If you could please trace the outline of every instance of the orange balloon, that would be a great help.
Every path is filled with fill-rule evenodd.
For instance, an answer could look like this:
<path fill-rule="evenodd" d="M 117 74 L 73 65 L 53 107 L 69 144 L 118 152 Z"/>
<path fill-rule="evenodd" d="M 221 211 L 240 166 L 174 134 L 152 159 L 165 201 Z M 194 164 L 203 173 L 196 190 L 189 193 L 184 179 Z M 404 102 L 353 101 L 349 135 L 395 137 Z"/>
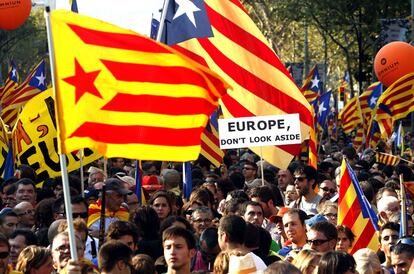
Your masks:
<path fill-rule="evenodd" d="M 399 42 L 392 42 L 386 45 L 379 50 L 375 58 L 374 63 L 374 69 L 377 77 L 379 81 L 388 87 L 396 81 L 405 75 L 411 72 L 414 72 L 414 47 L 407 43 L 398 41 Z"/>
<path fill-rule="evenodd" d="M 30 14 L 32 4 L 30 0 L 0 0 L 0 29 L 9 30 L 13 30 L 17 28 L 23 24 L 26 20 Z"/>

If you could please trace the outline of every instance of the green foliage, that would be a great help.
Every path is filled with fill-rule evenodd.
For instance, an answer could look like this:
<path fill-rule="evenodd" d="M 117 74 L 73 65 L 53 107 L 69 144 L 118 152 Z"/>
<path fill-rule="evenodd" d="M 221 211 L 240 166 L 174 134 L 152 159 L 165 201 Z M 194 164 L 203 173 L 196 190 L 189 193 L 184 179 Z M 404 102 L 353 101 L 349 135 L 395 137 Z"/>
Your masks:
<path fill-rule="evenodd" d="M 22 26 L 15 30 L 11 31 L 0 30 L 0 78 L 0 82 L 4 81 L 6 77 L 10 62 L 12 59 L 16 64 L 21 78 L 23 81 L 32 68 L 42 59 L 47 56 L 47 39 L 45 21 L 42 9 L 32 10 L 31 15 L 28 19 Z"/>

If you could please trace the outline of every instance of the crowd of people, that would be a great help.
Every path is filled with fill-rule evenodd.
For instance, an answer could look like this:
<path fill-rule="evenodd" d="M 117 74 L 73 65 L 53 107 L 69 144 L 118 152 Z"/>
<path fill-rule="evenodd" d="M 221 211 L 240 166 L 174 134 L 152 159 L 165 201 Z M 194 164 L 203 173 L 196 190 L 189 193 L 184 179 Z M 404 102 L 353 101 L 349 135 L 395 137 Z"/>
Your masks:
<path fill-rule="evenodd" d="M 247 150 L 227 150 L 220 169 L 214 169 L 205 158 L 198 159 L 192 166 L 192 191 L 189 198 L 182 195 L 182 163 L 143 161 L 140 166 L 142 191 L 139 198 L 136 193 L 135 169 L 134 162 L 121 158 L 110 158 L 106 169 L 101 160 L 85 167 L 86 179 L 83 186 L 77 171 L 69 175 L 69 179 L 73 225 L 75 231 L 77 260 L 71 258 L 68 226 L 61 178 L 51 178 L 36 186 L 36 174 L 30 166 L 20 165 L 14 176 L 1 183 L 0 191 L 2 208 L 0 212 L 0 273 L 146 273 L 331 273 L 407 273 L 414 257 L 413 204 L 409 196 L 406 203 L 408 228 L 408 234 L 400 237 L 401 205 L 399 177 L 402 173 L 406 182 L 414 179 L 412 166 L 402 163 L 396 166 L 389 166 L 376 162 L 375 151 L 368 149 L 359 153 L 354 148 L 339 143 L 322 147 L 317 170 L 304 161 L 294 160 L 286 170 L 276 168 Z M 340 163 L 345 156 L 355 173 L 365 196 L 377 214 L 380 224 L 378 250 L 363 248 L 350 255 L 355 237 L 351 228 L 338 223 L 338 202 L 340 182 Z M 408 145 L 414 145 L 413 139 Z"/>

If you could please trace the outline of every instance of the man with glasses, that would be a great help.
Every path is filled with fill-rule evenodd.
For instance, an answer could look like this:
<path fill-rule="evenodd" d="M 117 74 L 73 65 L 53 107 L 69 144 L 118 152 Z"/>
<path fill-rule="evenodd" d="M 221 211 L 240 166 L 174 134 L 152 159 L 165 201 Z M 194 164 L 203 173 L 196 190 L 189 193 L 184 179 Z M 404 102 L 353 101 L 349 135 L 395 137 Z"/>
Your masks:
<path fill-rule="evenodd" d="M 393 247 L 391 254 L 391 261 L 393 269 L 395 273 L 396 274 L 405 274 L 409 273 L 409 270 L 414 258 L 414 238 L 412 237 L 406 237 L 408 238 L 403 238 L 399 240 L 398 240 L 397 244 Z"/>
<path fill-rule="evenodd" d="M 333 181 L 329 180 L 325 180 L 321 182 L 319 186 L 319 191 L 318 193 L 321 197 L 322 195 L 322 201 L 330 200 L 337 192 L 337 188 L 335 183 Z"/>
<path fill-rule="evenodd" d="M 311 227 L 307 234 L 307 243 L 310 247 L 312 249 L 318 252 L 322 253 L 335 250 L 338 235 L 336 227 L 332 224 L 326 221 L 321 221 L 323 222 L 318 222 L 311 226 Z"/>
<path fill-rule="evenodd" d="M 35 211 L 32 204 L 30 202 L 24 201 L 16 205 L 13 210 L 16 214 L 18 217 L 19 222 L 18 223 L 18 228 L 25 228 L 32 229 L 35 223 L 35 220 L 34 215 Z"/>
<path fill-rule="evenodd" d="M 315 193 L 314 188 L 316 184 L 317 180 L 317 173 L 316 169 L 308 165 L 296 168 L 294 175 L 294 179 L 295 187 L 299 195 L 298 199 L 290 204 L 289 207 L 293 208 L 297 208 L 303 210 L 307 214 L 312 216 L 317 214 L 317 207 L 323 197 Z"/>
<path fill-rule="evenodd" d="M 52 242 L 51 248 L 52 254 L 53 264 L 57 273 L 63 273 L 67 271 L 66 273 L 73 273 L 66 270 L 70 270 L 74 273 L 81 273 L 81 266 L 79 262 L 82 257 L 83 259 L 84 248 L 82 240 L 77 236 L 75 234 L 76 242 L 76 249 L 77 253 L 78 261 L 71 260 L 70 248 L 70 244 L 68 232 L 61 232 L 55 236 Z"/>
<path fill-rule="evenodd" d="M 391 272 L 392 272 L 391 251 L 392 247 L 396 244 L 399 238 L 399 224 L 391 222 L 390 222 L 383 225 L 380 230 L 380 235 L 379 239 L 380 245 L 380 250 L 384 253 L 385 257 L 385 261 L 382 265 L 384 268 Z"/>
<path fill-rule="evenodd" d="M 192 212 L 192 216 L 191 223 L 195 231 L 196 236 L 199 237 L 203 232 L 206 229 L 213 226 L 212 222 L 213 218 L 213 214 L 210 208 L 206 207 L 200 207 L 196 209 Z"/>
<path fill-rule="evenodd" d="M 244 177 L 245 181 L 245 188 L 249 188 L 252 182 L 256 179 L 257 175 L 257 172 L 258 168 L 256 163 L 252 162 L 245 162 L 242 169 L 242 173 Z"/>

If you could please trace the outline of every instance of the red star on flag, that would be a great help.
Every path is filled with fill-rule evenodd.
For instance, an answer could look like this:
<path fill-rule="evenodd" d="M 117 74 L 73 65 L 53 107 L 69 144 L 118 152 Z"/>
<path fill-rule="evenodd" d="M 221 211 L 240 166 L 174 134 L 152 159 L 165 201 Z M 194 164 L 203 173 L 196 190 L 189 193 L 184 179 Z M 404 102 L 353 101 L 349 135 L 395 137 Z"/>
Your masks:
<path fill-rule="evenodd" d="M 94 71 L 90 72 L 85 72 L 75 57 L 75 75 L 70 77 L 64 78 L 63 80 L 76 88 L 75 91 L 75 102 L 76 104 L 85 93 L 89 93 L 94 95 L 100 98 L 103 98 L 94 84 L 94 82 L 101 70 Z"/>

